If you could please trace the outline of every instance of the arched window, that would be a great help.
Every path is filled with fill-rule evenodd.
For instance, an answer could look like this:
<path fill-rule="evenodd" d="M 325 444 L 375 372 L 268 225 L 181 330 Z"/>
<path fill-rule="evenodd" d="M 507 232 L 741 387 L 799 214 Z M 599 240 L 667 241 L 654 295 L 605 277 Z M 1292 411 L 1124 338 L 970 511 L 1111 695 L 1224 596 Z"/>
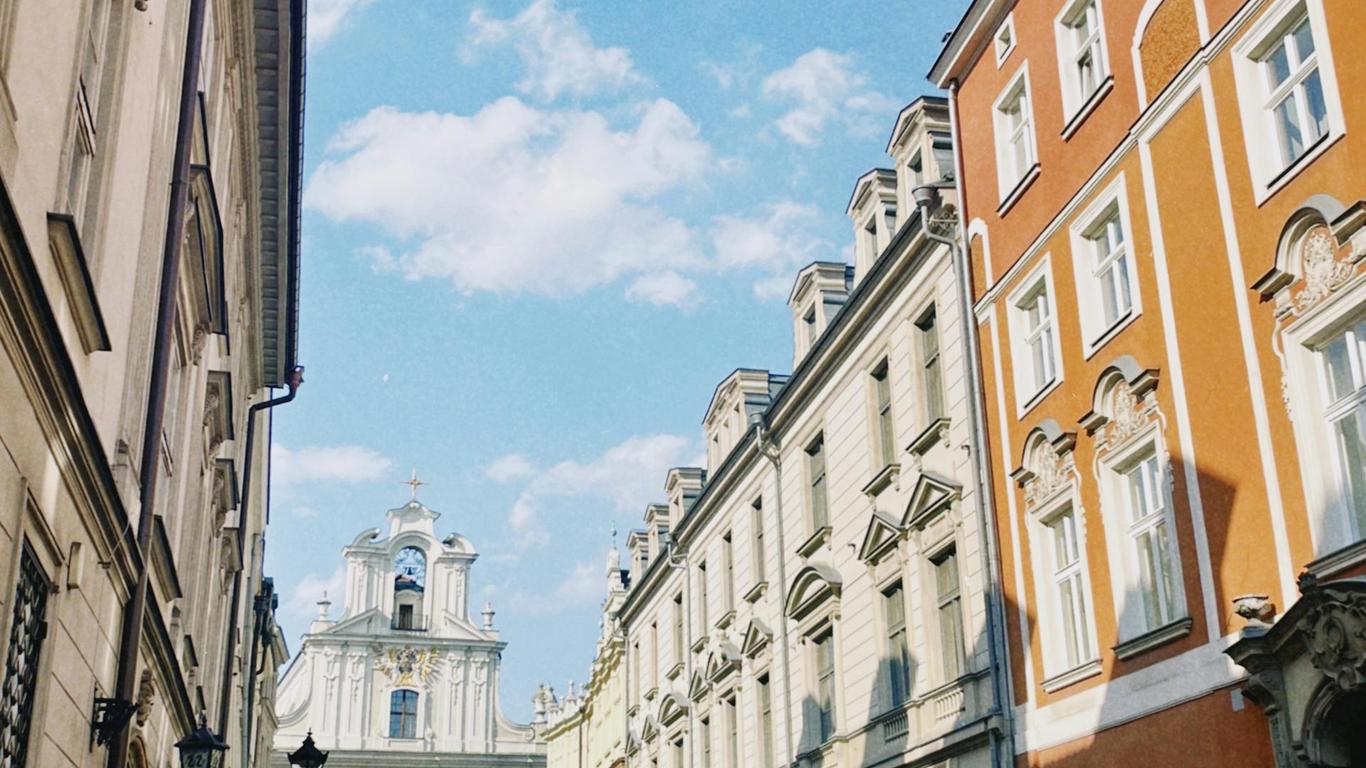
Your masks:
<path fill-rule="evenodd" d="M 390 719 L 389 736 L 393 738 L 404 738 L 411 739 L 417 737 L 417 716 L 418 692 L 410 690 L 394 690 L 391 695 Z"/>

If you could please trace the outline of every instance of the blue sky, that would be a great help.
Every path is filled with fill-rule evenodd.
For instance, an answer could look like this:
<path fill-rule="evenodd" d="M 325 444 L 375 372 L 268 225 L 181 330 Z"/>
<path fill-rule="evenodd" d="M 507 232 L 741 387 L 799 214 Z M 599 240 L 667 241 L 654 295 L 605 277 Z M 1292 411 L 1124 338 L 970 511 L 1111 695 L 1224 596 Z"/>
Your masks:
<path fill-rule="evenodd" d="M 665 469 L 701 461 L 701 420 L 714 386 L 737 365 L 789 371 L 793 347 L 785 297 L 798 268 L 814 259 L 848 259 L 852 234 L 844 210 L 856 177 L 886 161 L 884 146 L 899 107 L 930 89 L 923 76 L 965 1 L 725 3 L 717 1 L 476 3 L 411 0 L 311 0 L 300 356 L 309 379 L 298 400 L 277 414 L 268 566 L 284 596 L 281 619 L 294 648 L 324 588 L 340 606 L 340 548 L 408 498 L 401 482 L 414 466 L 427 483 L 419 498 L 442 514 L 437 531 L 464 533 L 482 553 L 472 576 L 471 603 L 493 602 L 504 640 L 503 707 L 511 717 L 526 720 L 536 684 L 584 680 L 593 651 L 610 532 L 638 525 L 646 503 L 662 499 Z"/>

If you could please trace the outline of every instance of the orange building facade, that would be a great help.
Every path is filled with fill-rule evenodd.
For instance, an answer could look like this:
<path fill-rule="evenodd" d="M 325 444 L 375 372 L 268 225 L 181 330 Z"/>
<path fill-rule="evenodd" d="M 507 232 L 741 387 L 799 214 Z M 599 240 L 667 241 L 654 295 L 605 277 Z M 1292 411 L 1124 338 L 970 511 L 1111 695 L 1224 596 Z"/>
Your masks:
<path fill-rule="evenodd" d="M 950 91 L 962 197 L 961 224 L 971 256 L 1010 663 L 1016 755 L 1020 765 L 1341 766 L 1366 764 L 1366 586 L 1357 580 L 1366 570 L 1366 145 L 1366 98 L 1352 85 L 1366 81 L 1366 3 L 1347 0 L 974 0 L 934 66 L 930 79 Z"/>

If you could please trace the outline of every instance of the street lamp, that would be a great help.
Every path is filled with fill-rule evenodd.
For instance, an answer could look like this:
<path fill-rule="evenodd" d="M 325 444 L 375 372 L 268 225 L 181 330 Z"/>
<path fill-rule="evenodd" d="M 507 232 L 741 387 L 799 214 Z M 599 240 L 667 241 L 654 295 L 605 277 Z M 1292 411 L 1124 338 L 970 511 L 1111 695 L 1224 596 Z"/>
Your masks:
<path fill-rule="evenodd" d="M 327 761 L 328 753 L 318 750 L 309 730 L 300 748 L 287 756 L 288 762 L 292 765 L 302 768 L 321 768 Z"/>
<path fill-rule="evenodd" d="M 221 768 L 224 753 L 229 746 L 208 728 L 205 716 L 201 713 L 199 726 L 175 745 L 180 752 L 181 768 Z"/>

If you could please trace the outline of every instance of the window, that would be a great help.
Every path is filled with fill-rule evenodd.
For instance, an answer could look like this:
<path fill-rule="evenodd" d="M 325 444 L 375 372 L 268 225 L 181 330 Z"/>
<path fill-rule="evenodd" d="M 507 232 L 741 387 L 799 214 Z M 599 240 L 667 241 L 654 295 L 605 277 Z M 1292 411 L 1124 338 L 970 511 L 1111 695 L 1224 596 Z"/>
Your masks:
<path fill-rule="evenodd" d="M 927 422 L 932 422 L 944 417 L 940 347 L 935 309 L 932 305 L 915 324 L 920 348 L 921 382 L 924 399 Z"/>
<path fill-rule="evenodd" d="M 1321 0 L 1276 0 L 1234 48 L 1234 62 L 1240 109 L 1257 205 L 1295 175 L 1288 169 L 1301 168 L 1344 131 L 1344 122 Z"/>
<path fill-rule="evenodd" d="M 416 738 L 418 693 L 410 690 L 395 690 L 391 695 L 389 737 L 411 739 Z"/>
<path fill-rule="evenodd" d="M 684 663 L 684 651 L 685 647 L 684 632 L 684 617 L 683 596 L 681 592 L 674 597 L 672 638 L 673 642 L 675 663 L 680 665 Z"/>
<path fill-rule="evenodd" d="M 887 668 L 889 700 L 890 707 L 895 708 L 901 707 L 909 700 L 911 683 L 910 674 L 910 653 L 905 616 L 904 592 L 902 584 L 899 582 L 883 591 L 883 599 L 887 638 Z"/>
<path fill-rule="evenodd" d="M 1075 668 L 1095 656 L 1090 642 L 1089 623 L 1089 609 L 1083 577 L 1083 568 L 1075 516 L 1071 507 L 1066 507 L 1045 523 L 1048 551 L 1051 558 L 1052 584 L 1054 594 L 1052 598 L 1057 630 L 1061 635 L 1061 653 L 1058 658 L 1064 670 Z"/>
<path fill-rule="evenodd" d="M 1366 318 L 1359 318 L 1352 325 L 1328 339 L 1318 350 L 1325 404 L 1323 415 L 1331 435 L 1337 494 L 1345 513 L 1343 517 L 1347 530 L 1347 541 L 1352 542 L 1366 537 Z"/>
<path fill-rule="evenodd" d="M 658 642 L 658 633 L 657 622 L 652 622 L 650 626 L 650 645 L 651 657 L 650 672 L 651 688 L 658 688 L 659 665 Z"/>
<path fill-rule="evenodd" d="M 874 391 L 876 414 L 876 447 L 879 459 L 879 467 L 885 467 L 895 462 L 896 453 L 892 409 L 891 390 L 887 360 L 884 358 L 873 371 L 871 375 Z"/>
<path fill-rule="evenodd" d="M 632 681 L 635 687 L 635 693 L 638 697 L 643 691 L 641 671 L 641 654 L 639 641 L 632 644 L 631 660 L 632 658 Z"/>
<path fill-rule="evenodd" d="M 997 101 L 995 109 L 995 138 L 997 150 L 999 194 L 1003 202 L 1007 201 L 1024 180 L 1036 163 L 1031 110 L 1026 68 L 1022 68 L 1021 73 L 1012 82 Z"/>
<path fill-rule="evenodd" d="M 766 674 L 758 678 L 756 695 L 758 703 L 760 768 L 773 768 L 773 721 L 772 698 L 769 676 Z"/>
<path fill-rule="evenodd" d="M 700 720 L 698 737 L 701 755 L 700 768 L 711 768 L 712 764 L 711 729 L 711 723 L 709 718 L 704 718 Z"/>
<path fill-rule="evenodd" d="M 1127 536 L 1136 568 L 1137 585 L 1143 609 L 1144 631 L 1156 629 L 1169 623 L 1180 615 L 1177 569 L 1166 485 L 1155 451 L 1149 449 L 1138 461 L 1122 471 L 1127 510 Z"/>
<path fill-rule="evenodd" d="M 758 497 L 753 501 L 751 510 L 752 520 L 753 556 L 753 567 L 756 583 L 766 581 L 766 552 L 764 536 L 764 527 L 762 497 Z"/>
<path fill-rule="evenodd" d="M 1130 228 L 1124 175 L 1120 174 L 1107 190 L 1101 193 L 1094 204 L 1079 216 L 1071 227 L 1071 243 L 1081 319 L 1084 354 L 1089 357 L 1113 335 L 1125 321 L 1140 314 L 1136 265 L 1129 239 Z"/>
<path fill-rule="evenodd" d="M 816 682 L 816 701 L 818 734 L 820 743 L 824 743 L 833 737 L 835 732 L 835 709 L 836 699 L 835 676 L 835 659 L 833 633 L 827 632 L 815 640 L 814 647 Z"/>
<path fill-rule="evenodd" d="M 410 630 L 414 628 L 413 621 L 413 605 L 400 605 L 396 628 L 406 630 Z"/>
<path fill-rule="evenodd" d="M 955 162 L 952 139 L 946 134 L 932 133 L 932 151 L 935 164 L 935 171 L 938 179 L 955 177 Z"/>
<path fill-rule="evenodd" d="M 699 587 L 699 604 L 698 608 L 700 616 L 700 625 L 704 630 L 709 625 L 708 616 L 708 605 L 709 601 L 708 594 L 707 565 L 705 561 L 700 561 L 697 567 Z"/>
<path fill-rule="evenodd" d="M 724 592 L 725 607 L 727 612 L 733 611 L 735 607 L 735 588 L 734 569 L 733 540 L 731 532 L 727 531 L 722 538 L 724 577 L 725 582 L 723 586 Z"/>
<path fill-rule="evenodd" d="M 1074 116 L 1098 90 L 1109 74 L 1105 53 L 1103 27 L 1097 0 L 1079 0 L 1066 6 L 1057 19 L 1056 34 L 1058 43 L 1065 111 L 1068 118 Z"/>
<path fill-rule="evenodd" d="M 1023 291 L 1012 300 L 1011 318 L 1012 334 L 1015 340 L 1014 365 L 1017 389 L 1017 398 L 1022 409 L 1058 378 L 1056 329 L 1051 294 L 1051 283 L 1046 270 L 1033 279 Z"/>
<path fill-rule="evenodd" d="M 955 550 L 951 547 L 931 560 L 935 578 L 941 667 L 944 682 L 955 680 L 962 674 L 963 666 L 964 640 L 959 577 Z"/>
<path fill-rule="evenodd" d="M 727 732 L 727 768 L 741 768 L 739 757 L 739 723 L 736 697 L 732 694 L 724 703 Z"/>
<path fill-rule="evenodd" d="M 671 746 L 671 761 L 672 765 L 678 768 L 683 768 L 684 764 L 684 740 L 680 737 L 673 742 Z"/>
<path fill-rule="evenodd" d="M 1013 14 L 1010 14 L 997 31 L 994 40 L 994 48 L 996 64 L 998 68 L 1015 48 L 1015 38 L 1013 22 Z"/>
<path fill-rule="evenodd" d="M 34 554 L 25 545 L 22 550 L 13 606 L 8 646 L 5 661 L 3 687 L 0 691 L 0 765 L 22 768 L 26 763 L 32 710 L 37 692 L 37 674 L 42 644 L 46 633 L 46 613 L 50 584 Z"/>
<path fill-rule="evenodd" d="M 922 156 L 918 150 L 912 156 L 908 163 L 908 175 L 911 189 L 921 186 L 925 180 Z"/>
<path fill-rule="evenodd" d="M 826 492 L 826 470 L 823 446 L 823 435 L 819 435 L 806 447 L 809 484 L 809 494 L 808 499 L 810 520 L 813 533 L 828 525 L 828 516 Z"/>

